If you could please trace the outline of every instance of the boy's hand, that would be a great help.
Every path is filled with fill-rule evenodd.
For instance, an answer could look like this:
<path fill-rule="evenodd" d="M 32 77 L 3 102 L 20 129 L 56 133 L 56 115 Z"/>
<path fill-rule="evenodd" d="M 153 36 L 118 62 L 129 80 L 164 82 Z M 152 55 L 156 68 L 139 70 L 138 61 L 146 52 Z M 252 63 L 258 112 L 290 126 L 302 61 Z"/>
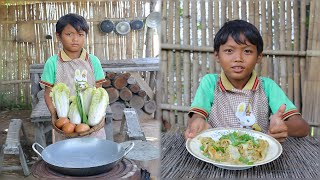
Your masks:
<path fill-rule="evenodd" d="M 191 138 L 195 137 L 198 133 L 209 128 L 211 128 L 210 124 L 206 122 L 207 121 L 202 118 L 197 118 L 188 123 L 188 126 L 186 130 L 184 136 L 185 134 L 185 139 Z"/>
<path fill-rule="evenodd" d="M 273 115 L 271 117 L 269 127 L 268 134 L 276 139 L 280 142 L 284 142 L 285 140 L 288 136 L 288 128 L 284 121 L 282 119 L 282 115 L 283 115 L 286 108 L 286 107 L 285 103 L 284 105 L 281 105 L 277 112 Z"/>

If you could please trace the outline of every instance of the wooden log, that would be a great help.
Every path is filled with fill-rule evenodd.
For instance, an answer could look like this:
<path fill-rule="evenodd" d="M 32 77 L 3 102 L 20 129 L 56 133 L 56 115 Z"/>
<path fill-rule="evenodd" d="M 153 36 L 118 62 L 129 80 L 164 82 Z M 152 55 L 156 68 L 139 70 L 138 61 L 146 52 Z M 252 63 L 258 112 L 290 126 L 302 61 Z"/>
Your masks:
<path fill-rule="evenodd" d="M 140 90 L 137 94 L 139 95 L 137 96 L 144 97 L 146 96 L 146 91 L 142 90 Z"/>
<path fill-rule="evenodd" d="M 143 107 L 143 109 L 146 113 L 151 114 L 155 112 L 156 110 L 156 102 L 153 100 L 152 100 L 145 102 L 145 103 Z"/>
<path fill-rule="evenodd" d="M 125 101 L 129 101 L 131 99 L 133 95 L 131 91 L 131 90 L 126 87 L 125 86 L 122 90 L 121 88 L 119 95 L 121 99 Z"/>
<path fill-rule="evenodd" d="M 127 81 L 131 75 L 130 73 L 126 72 L 124 73 L 122 73 L 121 76 L 125 78 Z"/>
<path fill-rule="evenodd" d="M 120 76 L 115 77 L 115 78 L 112 83 L 115 88 L 120 90 L 127 86 L 127 79 L 125 79 L 125 77 L 120 75 Z"/>
<path fill-rule="evenodd" d="M 111 80 L 107 78 L 106 77 L 106 81 L 102 83 L 102 87 L 105 88 L 107 88 L 111 86 Z"/>
<path fill-rule="evenodd" d="M 139 85 L 137 84 L 131 84 L 127 87 L 134 93 L 138 93 L 141 89 Z"/>
<path fill-rule="evenodd" d="M 111 103 L 116 102 L 119 98 L 119 92 L 116 88 L 112 87 L 108 87 L 110 88 L 106 88 L 107 93 L 108 91 L 109 99 L 109 103 Z"/>
<path fill-rule="evenodd" d="M 136 84 L 137 83 L 134 77 L 130 76 L 127 80 L 127 83 L 131 85 L 132 84 Z"/>
<path fill-rule="evenodd" d="M 116 73 L 114 72 L 107 72 L 106 74 L 106 78 L 111 79 L 109 80 L 113 80 L 116 76 Z"/>
<path fill-rule="evenodd" d="M 117 101 L 111 104 L 110 105 L 111 110 L 112 112 L 112 116 L 114 120 L 122 120 L 123 114 L 124 107 L 125 109 L 126 107 L 125 103 L 120 101 Z"/>
<path fill-rule="evenodd" d="M 141 109 L 144 105 L 144 98 L 140 96 L 136 95 L 133 95 L 133 96 L 129 102 L 130 107 L 137 109 Z"/>

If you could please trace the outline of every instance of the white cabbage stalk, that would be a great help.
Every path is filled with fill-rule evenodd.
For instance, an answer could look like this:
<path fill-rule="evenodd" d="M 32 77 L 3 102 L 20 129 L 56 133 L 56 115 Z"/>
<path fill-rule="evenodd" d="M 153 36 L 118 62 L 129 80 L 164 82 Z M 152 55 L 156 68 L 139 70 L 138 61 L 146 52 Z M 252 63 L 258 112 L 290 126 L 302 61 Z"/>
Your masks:
<path fill-rule="evenodd" d="M 50 93 L 50 97 L 52 97 L 52 101 L 56 109 L 58 117 L 60 118 L 62 117 L 66 117 L 68 116 L 69 106 L 69 100 L 70 90 L 68 86 L 66 84 L 62 83 L 58 83 L 52 88 L 52 92 Z"/>
<path fill-rule="evenodd" d="M 103 117 L 104 117 L 106 112 L 106 108 L 109 103 L 109 97 L 107 91 L 103 88 L 99 87 L 101 88 L 94 89 L 89 111 L 88 118 L 88 122 L 90 126 L 94 126 L 98 124 L 102 118 Z"/>
<path fill-rule="evenodd" d="M 88 115 L 90 107 L 92 96 L 93 94 L 93 90 L 96 88 L 89 88 L 91 87 L 88 88 L 80 94 L 82 94 L 82 100 L 84 101 L 82 101 L 84 109 L 86 115 Z"/>
<path fill-rule="evenodd" d="M 72 103 L 71 103 L 69 111 L 68 116 L 70 120 L 73 124 L 81 124 L 81 118 L 77 105 L 76 98 L 77 97 L 73 96 L 69 99 L 72 99 Z"/>

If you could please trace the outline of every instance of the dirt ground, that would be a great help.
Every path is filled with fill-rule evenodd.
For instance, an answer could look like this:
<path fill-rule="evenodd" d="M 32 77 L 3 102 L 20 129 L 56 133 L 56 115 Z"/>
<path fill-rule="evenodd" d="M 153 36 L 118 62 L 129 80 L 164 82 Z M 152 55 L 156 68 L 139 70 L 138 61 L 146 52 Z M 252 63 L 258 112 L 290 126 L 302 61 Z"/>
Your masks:
<path fill-rule="evenodd" d="M 22 143 L 22 147 L 25 153 L 30 171 L 33 163 L 37 162 L 37 157 L 36 153 L 32 150 L 31 146 L 34 141 L 34 126 L 30 118 L 31 110 L 11 110 L 9 111 L 0 111 L 0 133 L 1 131 L 0 148 L 5 143 L 7 131 L 5 130 L 9 127 L 10 119 L 21 119 L 26 132 L 29 143 L 27 143 L 22 137 L 21 139 Z M 160 149 L 160 123 L 154 119 L 144 120 L 144 121 L 140 122 L 141 127 L 145 134 L 146 138 L 151 144 Z M 29 177 L 24 177 L 22 169 L 21 170 L 9 171 L 2 171 L 0 174 L 0 179 L 14 178 L 21 179 L 21 178 L 28 179 L 34 179 L 32 175 L 27 176 Z M 119 143 L 124 141 L 124 136 L 120 134 L 120 127 L 121 121 L 113 121 L 113 127 L 114 141 Z M 18 157 L 14 155 L 4 155 L 4 161 L 3 166 L 19 166 L 20 162 Z"/>

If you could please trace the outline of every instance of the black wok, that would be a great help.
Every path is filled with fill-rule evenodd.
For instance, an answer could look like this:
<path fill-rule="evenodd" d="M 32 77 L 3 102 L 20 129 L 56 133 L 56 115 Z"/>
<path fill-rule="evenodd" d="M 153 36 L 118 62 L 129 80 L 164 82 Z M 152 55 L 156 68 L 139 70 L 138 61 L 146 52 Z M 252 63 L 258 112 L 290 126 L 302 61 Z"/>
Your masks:
<path fill-rule="evenodd" d="M 33 150 L 42 158 L 51 169 L 55 171 L 66 175 L 77 176 L 88 176 L 100 174 L 106 172 L 110 170 L 127 155 L 134 145 L 133 141 L 127 148 L 124 148 L 117 143 L 108 140 L 104 140 L 96 138 L 74 138 L 65 140 L 52 144 L 45 148 L 44 148 L 39 144 L 35 142 L 32 146 Z M 36 145 L 42 148 L 41 155 L 36 149 Z"/>

